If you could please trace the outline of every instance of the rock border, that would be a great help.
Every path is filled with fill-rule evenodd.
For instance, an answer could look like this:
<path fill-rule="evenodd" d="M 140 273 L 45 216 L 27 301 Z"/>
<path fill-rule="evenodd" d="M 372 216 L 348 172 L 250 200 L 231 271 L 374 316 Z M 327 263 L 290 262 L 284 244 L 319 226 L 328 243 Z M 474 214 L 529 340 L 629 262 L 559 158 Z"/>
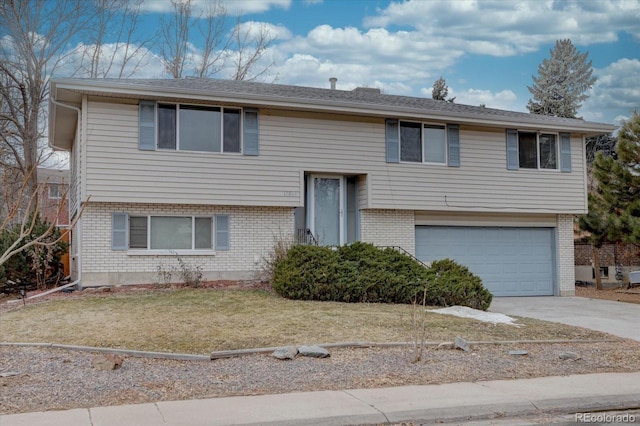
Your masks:
<path fill-rule="evenodd" d="M 201 361 L 243 356 L 272 353 L 284 346 L 220 351 L 213 351 L 210 356 L 204 355 L 186 354 L 163 352 L 144 351 L 112 348 L 105 348 L 62 344 L 44 343 L 9 342 L 0 342 L 0 346 L 13 346 L 36 347 L 53 348 L 78 351 L 117 354 L 127 356 L 188 361 Z M 468 345 L 498 345 L 521 344 L 556 344 L 616 342 L 620 339 L 581 339 L 577 340 L 522 340 L 500 341 L 468 341 Z M 384 343 L 368 342 L 339 342 L 313 345 L 323 348 L 358 348 L 391 347 L 413 346 L 415 342 L 388 342 Z M 424 347 L 442 348 L 448 346 L 453 348 L 453 342 L 441 342 L 429 341 L 424 343 Z"/>

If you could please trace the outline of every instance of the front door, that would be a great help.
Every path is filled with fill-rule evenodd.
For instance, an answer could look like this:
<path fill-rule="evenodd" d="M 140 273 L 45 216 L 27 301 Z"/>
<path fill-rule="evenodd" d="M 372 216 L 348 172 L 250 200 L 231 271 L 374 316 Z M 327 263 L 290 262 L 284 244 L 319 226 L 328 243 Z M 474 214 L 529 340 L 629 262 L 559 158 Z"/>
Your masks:
<path fill-rule="evenodd" d="M 338 246 L 344 243 L 344 178 L 340 176 L 311 175 L 309 181 L 309 186 L 308 190 L 309 198 L 309 218 L 308 222 L 311 230 L 317 238 L 320 245 L 333 246 Z"/>

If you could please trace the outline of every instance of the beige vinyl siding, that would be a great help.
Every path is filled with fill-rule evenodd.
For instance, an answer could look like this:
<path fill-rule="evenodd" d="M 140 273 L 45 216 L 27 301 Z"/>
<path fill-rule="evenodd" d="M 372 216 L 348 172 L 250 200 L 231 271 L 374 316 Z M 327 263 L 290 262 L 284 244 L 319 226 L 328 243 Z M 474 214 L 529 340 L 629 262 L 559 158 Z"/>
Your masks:
<path fill-rule="evenodd" d="M 557 215 L 549 214 L 520 214 L 510 213 L 506 214 L 492 213 L 475 213 L 437 212 L 415 211 L 415 225 L 440 226 L 472 226 L 495 227 L 556 227 Z"/>
<path fill-rule="evenodd" d="M 542 213 L 580 213 L 586 210 L 581 140 L 580 135 L 572 135 L 572 173 L 541 170 L 506 170 L 505 129 L 460 128 L 461 165 L 458 169 L 444 166 L 406 163 L 392 164 L 385 162 L 384 119 L 271 110 L 260 110 L 260 155 L 256 157 L 233 154 L 163 151 L 141 151 L 137 149 L 138 123 L 138 105 L 89 102 L 87 138 L 87 172 L 86 189 L 93 201 L 110 202 L 172 203 L 217 205 L 298 206 L 302 197 L 300 191 L 303 172 L 366 175 L 366 185 L 361 186 L 359 200 L 365 208 L 454 211 L 504 211 L 518 212 L 525 210 Z"/>

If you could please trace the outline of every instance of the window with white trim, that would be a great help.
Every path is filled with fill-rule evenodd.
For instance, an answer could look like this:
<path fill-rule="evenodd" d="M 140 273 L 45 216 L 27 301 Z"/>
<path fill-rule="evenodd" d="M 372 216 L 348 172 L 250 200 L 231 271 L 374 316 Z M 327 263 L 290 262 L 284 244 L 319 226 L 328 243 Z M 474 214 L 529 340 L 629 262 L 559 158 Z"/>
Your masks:
<path fill-rule="evenodd" d="M 447 137 L 446 126 L 442 125 L 436 125 L 413 122 L 400 121 L 399 126 L 400 156 L 400 160 L 404 162 L 413 162 L 443 164 L 447 164 Z"/>
<path fill-rule="evenodd" d="M 51 199 L 61 199 L 62 197 L 62 186 L 59 184 L 48 184 L 48 198 Z"/>
<path fill-rule="evenodd" d="M 196 105 L 165 103 L 157 103 L 157 148 L 171 150 L 228 153 L 241 153 L 241 109 L 237 108 L 219 107 Z"/>
<path fill-rule="evenodd" d="M 525 132 L 518 132 L 518 141 L 519 167 L 527 169 L 558 169 L 559 164 L 558 157 L 558 139 L 556 134 L 547 133 Z"/>
<path fill-rule="evenodd" d="M 166 250 L 213 250 L 213 217 L 185 216 L 131 216 L 129 218 L 129 249 Z"/>

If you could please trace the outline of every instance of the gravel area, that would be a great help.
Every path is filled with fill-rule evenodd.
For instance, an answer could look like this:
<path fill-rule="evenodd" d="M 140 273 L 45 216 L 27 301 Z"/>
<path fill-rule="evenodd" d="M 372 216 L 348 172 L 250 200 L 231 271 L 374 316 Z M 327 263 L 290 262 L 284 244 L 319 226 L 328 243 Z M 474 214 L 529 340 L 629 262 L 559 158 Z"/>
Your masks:
<path fill-rule="evenodd" d="M 606 372 L 640 371 L 640 342 L 619 339 L 613 342 L 546 344 L 541 343 L 473 345 L 470 352 L 452 349 L 426 348 L 421 362 L 413 363 L 412 349 L 404 347 L 378 348 L 331 349 L 331 357 L 324 359 L 298 357 L 290 361 L 277 360 L 268 355 L 255 355 L 211 361 L 181 361 L 126 357 L 120 370 L 104 371 L 93 368 L 90 362 L 95 354 L 52 348 L 0 346 L 0 414 L 139 403 L 169 400 L 194 399 L 225 396 L 266 394 L 307 391 L 383 387 L 416 384 L 428 384 Z M 581 357 L 577 360 L 562 360 L 560 354 L 567 351 L 577 352 Z M 526 350 L 528 355 L 509 355 L 509 350 Z"/>

